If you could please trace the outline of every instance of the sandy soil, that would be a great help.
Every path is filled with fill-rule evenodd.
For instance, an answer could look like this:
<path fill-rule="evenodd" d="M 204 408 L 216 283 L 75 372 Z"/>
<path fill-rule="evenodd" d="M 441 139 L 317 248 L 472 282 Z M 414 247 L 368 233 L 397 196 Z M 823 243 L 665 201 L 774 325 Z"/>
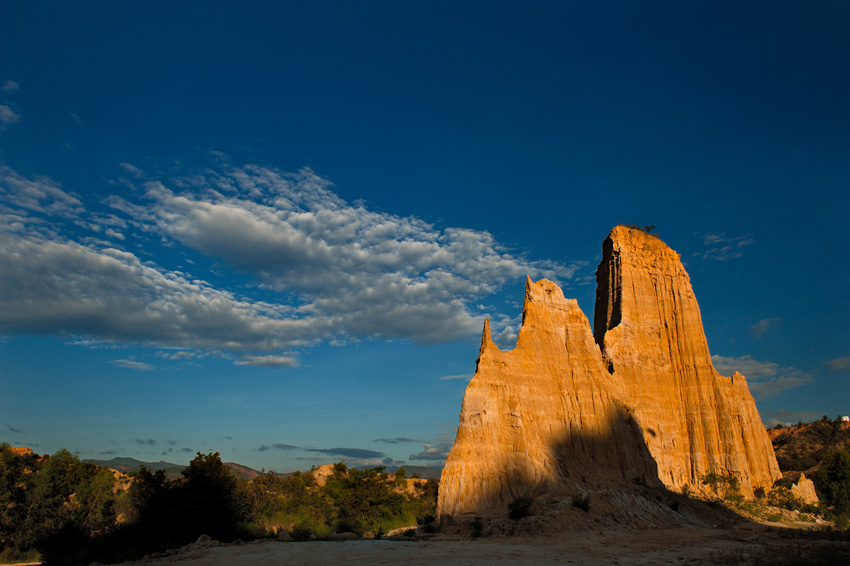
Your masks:
<path fill-rule="evenodd" d="M 293 542 L 261 541 L 236 545 L 190 545 L 171 555 L 139 561 L 132 564 L 233 566 L 302 565 L 346 564 L 351 565 L 392 564 L 421 565 L 439 564 L 473 566 L 496 564 L 512 564 L 655 565 L 762 564 L 850 564 L 850 543 L 791 539 L 781 534 L 784 530 L 758 524 L 748 524 L 729 529 L 692 527 L 654 530 L 612 530 L 600 532 L 568 532 L 557 537 L 485 538 L 470 540 L 447 540 L 438 538 L 426 541 L 362 540 L 340 542 L 322 541 L 299 543 Z"/>

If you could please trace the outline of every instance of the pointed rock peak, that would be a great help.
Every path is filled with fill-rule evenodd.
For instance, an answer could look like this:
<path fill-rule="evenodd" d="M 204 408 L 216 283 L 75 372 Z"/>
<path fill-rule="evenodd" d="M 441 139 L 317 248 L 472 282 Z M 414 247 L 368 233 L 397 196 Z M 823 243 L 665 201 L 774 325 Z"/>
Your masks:
<path fill-rule="evenodd" d="M 483 330 L 482 335 L 482 340 L 481 345 L 479 351 L 479 358 L 489 349 L 494 349 L 497 351 L 501 351 L 492 339 L 491 332 L 490 321 L 488 317 L 485 321 Z"/>
<path fill-rule="evenodd" d="M 530 303 L 538 303 L 548 307 L 563 308 L 567 301 L 561 288 L 555 283 L 546 279 L 542 279 L 536 282 L 532 282 L 531 278 L 527 276 L 525 300 L 526 309 Z"/>

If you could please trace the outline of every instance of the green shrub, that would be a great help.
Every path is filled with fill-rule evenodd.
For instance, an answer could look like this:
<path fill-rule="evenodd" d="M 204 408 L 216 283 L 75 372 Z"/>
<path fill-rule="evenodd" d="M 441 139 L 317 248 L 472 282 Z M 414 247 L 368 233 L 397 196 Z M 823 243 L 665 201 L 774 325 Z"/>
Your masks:
<path fill-rule="evenodd" d="M 709 487 L 721 499 L 734 502 L 739 501 L 742 497 L 740 493 L 740 480 L 734 473 L 726 474 L 720 474 L 712 472 L 703 476 L 700 483 Z"/>

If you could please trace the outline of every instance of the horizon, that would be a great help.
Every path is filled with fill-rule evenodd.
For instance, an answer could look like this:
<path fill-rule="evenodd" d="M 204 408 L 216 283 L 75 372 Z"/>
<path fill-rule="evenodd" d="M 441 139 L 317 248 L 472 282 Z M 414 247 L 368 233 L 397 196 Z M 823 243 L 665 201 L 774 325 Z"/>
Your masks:
<path fill-rule="evenodd" d="M 442 466 L 456 434 L 464 389 L 473 374 L 485 317 L 500 348 L 512 349 L 519 328 L 525 278 L 554 280 L 593 321 L 596 270 L 604 238 L 616 224 L 657 225 L 653 233 L 680 254 L 695 292 L 714 365 L 722 375 L 744 374 L 765 426 L 850 414 L 850 345 L 846 214 L 850 207 L 850 116 L 845 105 L 850 93 L 850 4 L 746 6 L 724 1 L 705 6 L 582 3 L 348 3 L 328 1 L 317 5 L 150 2 L 142 6 L 96 2 L 5 3 L 0 14 L 0 439 L 45 455 L 64 447 L 84 459 L 124 457 L 185 464 L 199 451 L 254 468 L 287 472 L 321 463 Z"/>

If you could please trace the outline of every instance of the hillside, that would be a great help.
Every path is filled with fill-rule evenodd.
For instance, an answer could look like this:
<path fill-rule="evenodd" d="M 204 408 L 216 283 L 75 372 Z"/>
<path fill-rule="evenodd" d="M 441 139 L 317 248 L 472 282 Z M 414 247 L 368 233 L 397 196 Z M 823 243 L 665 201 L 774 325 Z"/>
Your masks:
<path fill-rule="evenodd" d="M 831 420 L 825 416 L 821 420 L 778 428 L 769 429 L 768 434 L 773 446 L 780 469 L 783 473 L 790 472 L 806 472 L 807 476 L 811 476 L 810 472 L 817 468 L 828 450 L 833 449 L 844 449 L 850 451 L 850 422 L 839 419 Z"/>

